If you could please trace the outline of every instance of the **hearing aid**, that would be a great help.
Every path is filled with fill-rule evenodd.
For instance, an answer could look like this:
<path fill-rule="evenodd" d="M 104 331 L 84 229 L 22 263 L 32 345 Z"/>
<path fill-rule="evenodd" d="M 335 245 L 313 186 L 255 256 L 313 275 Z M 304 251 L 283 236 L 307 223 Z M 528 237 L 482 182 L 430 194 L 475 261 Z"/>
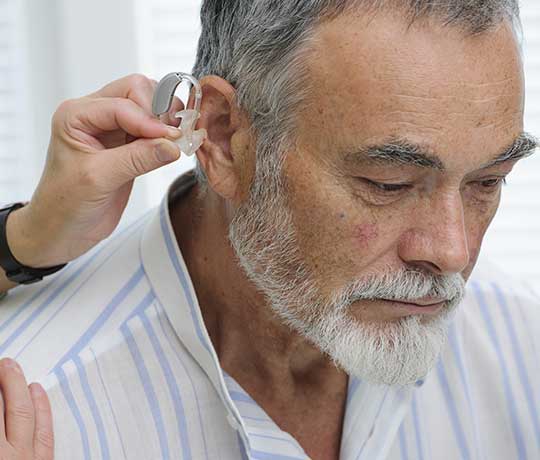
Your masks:
<path fill-rule="evenodd" d="M 182 132 L 182 137 L 174 142 L 179 145 L 181 151 L 188 156 L 192 156 L 202 145 L 207 135 L 207 131 L 204 129 L 195 130 L 196 124 L 200 116 L 200 111 L 202 96 L 202 89 L 200 84 L 196 78 L 190 74 L 178 72 L 172 72 L 162 78 L 156 87 L 153 99 L 153 114 L 158 117 L 170 110 L 175 93 L 178 87 L 182 82 L 187 81 L 195 91 L 194 102 L 194 108 L 188 109 L 189 101 L 186 105 L 186 109 L 178 112 L 174 116 L 181 119 L 180 128 Z"/>

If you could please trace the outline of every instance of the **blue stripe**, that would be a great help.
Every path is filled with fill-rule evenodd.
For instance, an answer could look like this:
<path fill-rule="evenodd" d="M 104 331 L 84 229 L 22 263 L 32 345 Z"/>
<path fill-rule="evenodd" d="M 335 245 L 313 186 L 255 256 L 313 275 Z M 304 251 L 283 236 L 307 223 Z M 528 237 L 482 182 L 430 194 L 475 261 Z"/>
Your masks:
<path fill-rule="evenodd" d="M 451 393 L 450 388 L 443 365 L 442 359 L 439 359 L 437 366 L 437 372 L 441 389 L 443 391 L 445 403 L 447 407 L 451 423 L 461 455 L 460 459 L 463 460 L 471 459 L 464 432 L 461 425 L 453 397 Z"/>
<path fill-rule="evenodd" d="M 117 419 L 115 413 L 113 409 L 112 403 L 105 384 L 98 361 L 93 349 L 90 347 L 89 349 L 93 356 L 99 379 L 102 386 L 103 391 L 106 397 L 109 408 L 114 422 L 119 441 L 120 441 L 124 459 L 128 460 L 127 459 L 125 448 L 119 427 Z"/>
<path fill-rule="evenodd" d="M 159 441 L 161 452 L 160 459 L 167 460 L 170 458 L 168 442 L 159 404 L 152 384 L 150 376 L 144 362 L 143 358 L 131 332 L 125 323 L 120 328 L 125 339 L 139 375 L 140 381 L 142 385 L 151 411 Z"/>
<path fill-rule="evenodd" d="M 263 460 L 305 460 L 306 458 L 305 456 L 299 457 L 294 457 L 272 453 L 264 452 L 255 450 L 251 450 L 251 458 L 253 458 Z"/>
<path fill-rule="evenodd" d="M 129 315 L 125 321 L 125 322 L 129 321 L 135 317 L 141 315 L 156 299 L 154 291 L 150 290 L 145 296 L 137 305 Z"/>
<path fill-rule="evenodd" d="M 0 333 L 14 321 L 39 297 L 46 291 L 50 290 L 59 283 L 58 287 L 31 315 L 5 342 L 0 345 L 0 354 L 3 354 L 5 350 L 23 331 L 29 325 L 45 310 L 47 306 L 55 300 L 58 296 L 71 282 L 77 278 L 84 269 L 94 261 L 96 257 L 100 254 L 114 242 L 127 233 L 126 239 L 143 225 L 140 223 L 147 218 L 148 212 L 107 240 L 103 241 L 100 245 L 96 246 L 93 251 L 88 253 L 88 257 L 81 266 L 70 276 L 66 279 L 60 277 L 53 279 L 51 283 L 47 284 L 34 295 L 31 299 L 16 310 L 13 315 L 0 325 Z M 67 274 L 84 259 L 81 257 L 72 262 L 65 270 L 63 274 Z"/>
<path fill-rule="evenodd" d="M 412 404 L 412 413 L 415 432 L 415 436 L 416 446 L 418 458 L 417 460 L 423 460 L 424 458 L 423 448 L 420 436 L 421 430 L 420 432 L 420 427 L 416 397 L 416 394 L 414 394 Z"/>
<path fill-rule="evenodd" d="M 162 232 L 166 245 L 169 257 L 182 287 L 189 306 L 192 319 L 199 340 L 205 349 L 211 354 L 211 352 L 208 344 L 201 329 L 193 299 L 191 295 L 188 282 L 177 258 L 172 238 L 168 229 L 166 219 L 166 208 L 167 202 L 164 200 L 160 212 L 160 220 Z"/>
<path fill-rule="evenodd" d="M 488 333 L 493 344 L 496 352 L 503 376 L 503 387 L 508 410 L 510 415 L 513 432 L 519 459 L 526 459 L 526 452 L 524 442 L 515 404 L 515 399 L 511 387 L 508 369 L 502 351 L 489 310 L 489 309 L 478 283 L 474 282 L 472 285 L 479 304 L 482 315 L 486 324 Z"/>
<path fill-rule="evenodd" d="M 492 283 L 493 288 L 504 316 L 504 321 L 507 326 L 512 348 L 513 356 L 517 366 L 519 375 L 528 404 L 527 404 L 534 428 L 535 431 L 537 444 L 540 452 L 540 424 L 537 409 L 533 392 L 528 376 L 523 358 L 523 354 L 520 348 L 517 333 L 516 333 L 512 317 L 509 312 L 509 308 L 501 290 L 495 283 Z"/>
<path fill-rule="evenodd" d="M 201 435 L 203 441 L 205 456 L 208 460 L 209 457 L 206 438 L 205 435 L 205 430 L 203 424 L 203 418 L 202 413 L 200 407 L 199 399 L 197 391 L 199 388 L 195 386 L 194 382 L 183 361 L 178 351 L 178 346 L 173 345 L 169 336 L 166 332 L 163 323 L 163 317 L 162 313 L 158 310 L 157 305 L 158 300 L 154 305 L 154 308 L 158 316 L 160 326 L 164 336 L 169 344 L 170 347 L 173 351 L 178 362 L 182 368 L 185 374 L 190 382 L 193 392 L 197 409 L 198 419 Z"/>
<path fill-rule="evenodd" d="M 84 421 L 71 390 L 66 376 L 62 368 L 58 368 L 55 375 L 56 375 L 59 381 L 62 392 L 67 403 L 75 419 L 78 426 L 81 437 L 83 455 L 85 460 L 90 460 L 91 456 L 88 434 Z M 76 456 L 72 451 L 69 455 Z"/>
<path fill-rule="evenodd" d="M 73 360 L 77 368 L 82 388 L 89 406 L 96 428 L 100 445 L 101 455 L 103 460 L 110 460 L 110 455 L 107 438 L 104 427 L 103 421 L 88 381 L 86 371 L 79 357 L 77 355 Z"/>
<path fill-rule="evenodd" d="M 525 332 L 527 333 L 530 350 L 533 356 L 540 356 L 540 348 L 537 347 L 536 331 L 534 331 L 534 327 L 525 327 Z M 525 317 L 525 314 L 523 306 L 523 301 L 529 302 L 529 299 L 525 296 L 522 298 L 517 296 L 517 294 L 513 293 L 513 300 L 516 302 L 520 316 L 520 321 L 524 324 L 529 325 L 530 319 Z M 532 373 L 537 376 L 540 372 L 540 360 L 535 360 L 536 367 Z M 520 335 L 521 340 L 522 342 L 526 339 Z M 540 300 L 540 296 L 538 299 Z"/>
<path fill-rule="evenodd" d="M 259 407 L 257 403 L 249 396 L 247 394 L 241 393 L 242 392 L 231 390 L 233 391 L 229 391 L 229 393 L 231 397 L 231 399 L 235 401 L 248 403 L 256 406 Z"/>
<path fill-rule="evenodd" d="M 239 434 L 237 432 L 237 438 L 239 446 L 239 450 L 241 455 L 241 459 L 244 460 L 249 460 L 249 459 L 245 451 L 245 448 L 241 438 Z"/>
<path fill-rule="evenodd" d="M 404 430 L 404 422 L 402 422 L 402 423 L 399 430 L 400 453 L 401 457 L 402 460 L 408 460 L 408 454 L 407 443 Z"/>
<path fill-rule="evenodd" d="M 141 313 L 140 318 L 147 333 L 166 380 L 170 395 L 174 405 L 178 431 L 179 432 L 183 455 L 182 460 L 192 459 L 192 455 L 186 421 L 186 415 L 179 389 L 169 362 L 165 357 L 165 354 L 162 348 L 151 324 L 145 313 Z"/>
<path fill-rule="evenodd" d="M 301 455 L 305 455 L 305 453 L 296 440 L 291 436 L 284 432 L 284 437 L 280 437 L 268 435 L 259 434 L 259 433 L 250 432 L 251 436 L 260 438 L 273 440 L 286 443 L 292 445 L 300 454 Z"/>
<path fill-rule="evenodd" d="M 59 361 L 54 368 L 62 366 L 67 361 L 77 356 L 90 341 L 99 331 L 107 321 L 115 310 L 135 288 L 142 279 L 144 272 L 141 265 L 121 289 L 115 294 L 110 302 L 91 325 L 70 349 Z"/>
<path fill-rule="evenodd" d="M 450 326 L 448 335 L 449 343 L 459 371 L 459 375 L 462 386 L 464 390 L 469 410 L 469 416 L 470 420 L 473 425 L 474 433 L 475 446 L 478 458 L 483 458 L 480 454 L 481 446 L 480 439 L 471 397 L 469 379 L 467 370 L 463 362 L 462 354 L 459 345 L 458 337 L 456 329 L 457 328 L 455 320 Z"/>

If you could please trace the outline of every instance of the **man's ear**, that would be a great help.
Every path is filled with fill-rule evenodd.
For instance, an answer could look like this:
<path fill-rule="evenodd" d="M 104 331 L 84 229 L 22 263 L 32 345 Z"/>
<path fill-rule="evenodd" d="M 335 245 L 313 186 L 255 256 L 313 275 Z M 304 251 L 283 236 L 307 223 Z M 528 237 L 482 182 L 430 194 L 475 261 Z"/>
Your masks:
<path fill-rule="evenodd" d="M 232 85 L 220 77 L 214 76 L 205 76 L 200 81 L 203 94 L 201 106 L 201 115 L 197 125 L 197 129 L 206 129 L 208 134 L 207 138 L 196 154 L 198 159 L 208 179 L 209 186 L 218 194 L 229 201 L 236 201 L 242 194 L 242 182 L 246 158 L 242 158 L 248 151 L 247 146 L 238 145 L 246 135 L 241 135 L 242 131 L 246 131 L 246 117 L 241 113 L 236 104 L 236 91 Z"/>

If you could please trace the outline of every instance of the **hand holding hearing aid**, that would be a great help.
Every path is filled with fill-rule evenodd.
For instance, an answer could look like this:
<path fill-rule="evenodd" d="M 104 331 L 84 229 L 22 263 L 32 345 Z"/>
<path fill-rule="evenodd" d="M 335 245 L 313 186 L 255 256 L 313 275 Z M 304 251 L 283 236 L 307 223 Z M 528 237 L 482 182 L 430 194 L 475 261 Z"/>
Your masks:
<path fill-rule="evenodd" d="M 29 204 L 11 214 L 7 224 L 8 240 L 13 253 L 20 263 L 35 268 L 47 267 L 69 262 L 81 255 L 110 235 L 117 226 L 127 204 L 135 178 L 177 160 L 180 156 L 180 148 L 190 155 L 203 143 L 205 133 L 193 130 L 199 113 L 194 110 L 183 111 L 184 105 L 174 94 L 177 84 L 167 96 L 166 107 L 161 106 L 160 119 L 152 111 L 154 95 L 158 83 L 141 75 L 132 75 L 113 82 L 94 93 L 84 97 L 63 102 L 53 116 L 51 138 L 45 168 L 38 186 Z M 182 121 L 185 137 L 177 127 Z"/>

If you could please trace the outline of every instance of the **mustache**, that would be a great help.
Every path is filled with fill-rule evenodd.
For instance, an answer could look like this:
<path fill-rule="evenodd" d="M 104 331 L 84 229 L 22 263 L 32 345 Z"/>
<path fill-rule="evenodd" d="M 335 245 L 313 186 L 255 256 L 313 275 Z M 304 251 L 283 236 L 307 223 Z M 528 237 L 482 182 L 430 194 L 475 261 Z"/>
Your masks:
<path fill-rule="evenodd" d="M 352 281 L 338 296 L 337 303 L 348 305 L 358 300 L 372 300 L 383 299 L 410 302 L 423 298 L 431 298 L 440 299 L 452 303 L 462 299 L 465 294 L 465 279 L 459 274 L 439 275 L 406 268 L 401 270 L 392 272 L 388 271 L 381 274 L 369 275 L 360 280 Z"/>

